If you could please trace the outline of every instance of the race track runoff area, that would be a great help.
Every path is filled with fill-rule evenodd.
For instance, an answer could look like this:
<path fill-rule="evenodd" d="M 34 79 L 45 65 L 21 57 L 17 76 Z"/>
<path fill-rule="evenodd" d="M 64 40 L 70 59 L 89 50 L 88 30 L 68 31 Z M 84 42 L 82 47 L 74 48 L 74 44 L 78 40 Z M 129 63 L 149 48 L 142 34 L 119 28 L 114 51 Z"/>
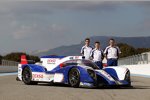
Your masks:
<path fill-rule="evenodd" d="M 28 86 L 19 81 L 19 82 L 15 80 L 16 76 L 17 75 L 12 75 L 10 76 L 0 76 L 0 100 L 150 100 L 150 78 L 138 77 L 132 76 L 132 82 L 133 88 L 106 88 L 96 89 L 78 88 L 74 88 L 66 86 L 58 86 L 60 85 L 51 86 L 47 84 L 32 85 Z"/>

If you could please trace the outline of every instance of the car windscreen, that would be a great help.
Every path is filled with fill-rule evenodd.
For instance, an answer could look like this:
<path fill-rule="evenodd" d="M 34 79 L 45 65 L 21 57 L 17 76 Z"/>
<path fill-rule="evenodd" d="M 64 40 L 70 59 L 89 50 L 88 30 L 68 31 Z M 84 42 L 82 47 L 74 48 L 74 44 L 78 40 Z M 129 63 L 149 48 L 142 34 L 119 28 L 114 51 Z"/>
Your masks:
<path fill-rule="evenodd" d="M 97 65 L 96 65 L 92 62 L 88 60 L 83 60 L 82 62 L 85 66 L 92 67 L 94 69 L 98 69 Z"/>
<path fill-rule="evenodd" d="M 64 62 L 65 66 L 76 66 L 81 65 L 90 67 L 94 69 L 98 69 L 98 67 L 92 62 L 88 60 L 68 60 L 70 61 L 66 61 L 65 64 Z"/>
<path fill-rule="evenodd" d="M 65 66 L 77 66 L 79 64 L 75 63 L 65 63 Z"/>

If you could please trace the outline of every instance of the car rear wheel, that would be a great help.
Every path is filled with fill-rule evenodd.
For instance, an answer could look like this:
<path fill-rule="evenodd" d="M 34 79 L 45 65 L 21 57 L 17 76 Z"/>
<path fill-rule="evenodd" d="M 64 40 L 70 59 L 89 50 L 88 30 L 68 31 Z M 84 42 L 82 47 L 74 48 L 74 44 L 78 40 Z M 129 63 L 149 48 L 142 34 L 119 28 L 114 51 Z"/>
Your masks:
<path fill-rule="evenodd" d="M 69 83 L 71 86 L 76 88 L 79 87 L 80 81 L 80 74 L 78 69 L 76 68 L 72 68 L 69 73 Z"/>
<path fill-rule="evenodd" d="M 125 76 L 125 79 L 128 83 L 129 84 L 125 86 L 127 87 L 131 87 L 131 79 L 130 72 L 128 71 Z"/>
<path fill-rule="evenodd" d="M 32 79 L 32 74 L 30 68 L 26 67 L 25 67 L 22 74 L 22 80 L 25 84 L 30 85 L 36 85 L 37 83 L 38 82 L 33 82 Z"/>

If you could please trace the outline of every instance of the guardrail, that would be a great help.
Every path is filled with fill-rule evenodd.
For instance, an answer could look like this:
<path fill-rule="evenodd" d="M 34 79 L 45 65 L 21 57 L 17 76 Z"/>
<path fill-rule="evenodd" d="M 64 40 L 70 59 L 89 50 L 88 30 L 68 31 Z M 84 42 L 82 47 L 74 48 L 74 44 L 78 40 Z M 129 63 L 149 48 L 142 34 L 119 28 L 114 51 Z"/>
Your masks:
<path fill-rule="evenodd" d="M 4 60 L 1 61 L 0 69 L 0 73 L 4 73 L 17 72 L 18 68 L 19 67 L 17 67 L 19 63 L 14 61 Z"/>
<path fill-rule="evenodd" d="M 6 60 L 2 60 L 1 64 L 2 62 L 1 66 L 18 66 L 19 62 L 12 61 Z"/>
<path fill-rule="evenodd" d="M 16 66 L 0 66 L 0 73 L 6 73 L 17 72 L 18 71 L 18 67 Z"/>
<path fill-rule="evenodd" d="M 147 52 L 140 54 L 127 57 L 123 58 L 120 58 L 118 62 L 119 65 L 131 65 L 144 64 L 149 64 L 150 62 L 150 52 Z"/>

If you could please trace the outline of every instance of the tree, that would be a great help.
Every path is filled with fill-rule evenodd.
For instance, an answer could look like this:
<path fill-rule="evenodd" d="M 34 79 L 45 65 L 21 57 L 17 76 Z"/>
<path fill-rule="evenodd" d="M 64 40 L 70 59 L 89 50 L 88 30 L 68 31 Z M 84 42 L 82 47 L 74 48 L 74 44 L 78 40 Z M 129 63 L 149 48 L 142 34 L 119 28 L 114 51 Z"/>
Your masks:
<path fill-rule="evenodd" d="M 14 53 L 10 53 L 4 56 L 3 59 L 8 60 L 19 62 L 20 62 L 21 55 L 26 55 L 28 60 L 32 60 L 36 62 L 40 61 L 39 57 L 26 54 L 27 53 L 19 52 L 12 52 Z"/>
<path fill-rule="evenodd" d="M 120 56 L 121 58 L 124 57 L 125 57 L 137 54 L 137 50 L 133 47 L 127 44 L 123 43 L 119 43 L 118 45 L 121 51 L 122 52 Z"/>
<path fill-rule="evenodd" d="M 118 45 L 121 51 L 122 52 L 120 56 L 121 58 L 124 57 L 130 56 L 143 53 L 144 52 L 149 52 L 150 50 L 150 48 L 137 48 L 137 49 L 132 46 L 125 43 L 119 43 Z"/>
<path fill-rule="evenodd" d="M 0 55 L 0 66 L 2 63 L 3 56 L 1 55 Z"/>
<path fill-rule="evenodd" d="M 30 60 L 34 60 L 32 61 L 39 62 L 40 60 L 40 58 L 36 56 L 28 55 L 27 54 L 27 59 Z"/>
<path fill-rule="evenodd" d="M 137 48 L 138 55 L 139 54 L 140 54 L 144 52 L 149 52 L 150 50 L 150 48 Z"/>

